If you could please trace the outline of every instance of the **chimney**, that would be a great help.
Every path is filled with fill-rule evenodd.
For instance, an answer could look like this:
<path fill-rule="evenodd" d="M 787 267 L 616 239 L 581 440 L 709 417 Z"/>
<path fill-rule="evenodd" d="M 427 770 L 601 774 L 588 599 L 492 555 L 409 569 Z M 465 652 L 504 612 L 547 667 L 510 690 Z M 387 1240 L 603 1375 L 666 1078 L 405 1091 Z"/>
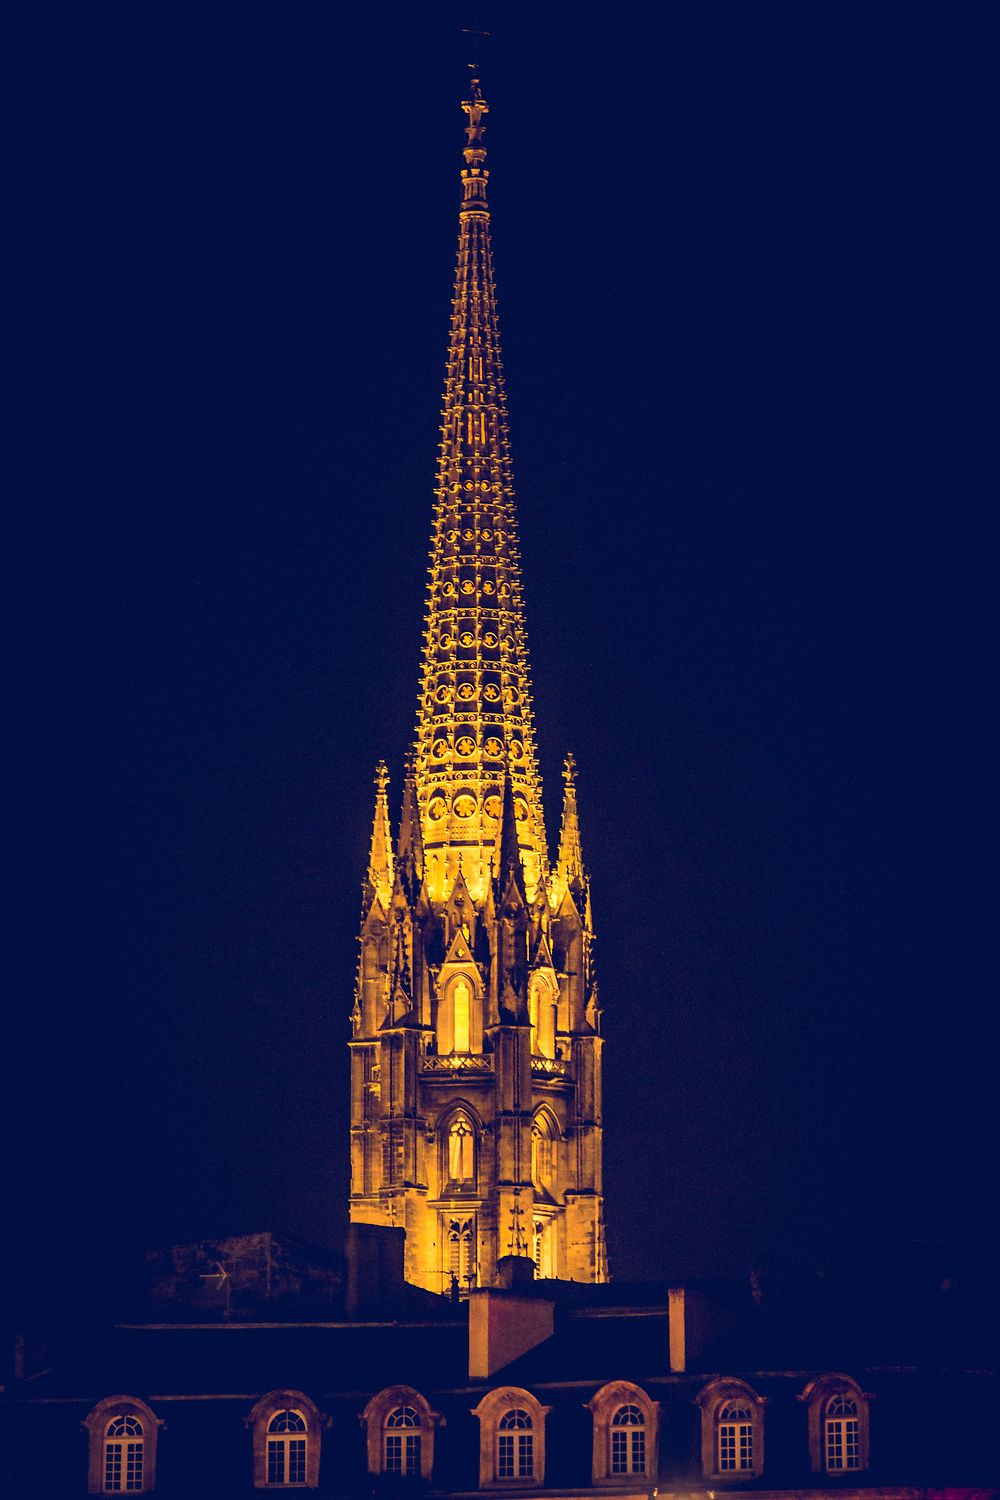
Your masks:
<path fill-rule="evenodd" d="M 472 1289 L 469 1294 L 469 1378 L 486 1379 L 550 1337 L 554 1330 L 554 1302 L 537 1296 L 533 1289 L 534 1263 L 526 1257 L 505 1256 L 496 1263 L 501 1287 Z"/>

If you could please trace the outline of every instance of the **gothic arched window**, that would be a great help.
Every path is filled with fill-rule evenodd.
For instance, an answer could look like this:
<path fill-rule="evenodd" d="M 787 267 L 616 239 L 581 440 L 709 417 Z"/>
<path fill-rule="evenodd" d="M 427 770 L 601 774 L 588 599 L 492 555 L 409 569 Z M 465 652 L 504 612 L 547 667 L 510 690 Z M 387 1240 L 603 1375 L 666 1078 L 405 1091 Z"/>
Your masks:
<path fill-rule="evenodd" d="M 764 1417 L 764 1400 L 745 1382 L 732 1378 L 723 1378 L 712 1382 L 697 1395 L 696 1402 L 702 1413 L 702 1466 L 705 1477 L 710 1479 L 749 1480 L 760 1476 L 763 1471 Z"/>
<path fill-rule="evenodd" d="M 554 1157 L 553 1127 L 550 1119 L 544 1112 L 540 1112 L 532 1121 L 531 1146 L 531 1179 L 535 1188 L 548 1197 L 552 1196 Z"/>
<path fill-rule="evenodd" d="M 450 1184 L 470 1190 L 475 1190 L 475 1133 L 471 1122 L 464 1113 L 457 1113 L 452 1119 L 448 1132 L 447 1149 L 447 1177 Z"/>
<path fill-rule="evenodd" d="M 471 1008 L 472 997 L 469 983 L 463 978 L 458 978 L 452 988 L 453 1016 L 453 1050 L 457 1053 L 466 1053 L 470 1052 Z"/>
<path fill-rule="evenodd" d="M 530 1029 L 530 1051 L 533 1056 L 555 1058 L 556 996 L 542 975 L 536 975 L 529 981 L 528 996 L 528 1006 Z"/>
<path fill-rule="evenodd" d="M 448 1282 L 464 1293 L 476 1282 L 476 1221 L 474 1215 L 466 1218 L 450 1217 L 447 1222 L 447 1257 L 446 1274 Z"/>
<path fill-rule="evenodd" d="M 156 1482 L 156 1456 L 158 1431 L 164 1425 L 144 1402 L 132 1397 L 112 1396 L 98 1403 L 82 1424 L 89 1437 L 88 1472 L 88 1493 L 93 1494 L 144 1494 L 153 1490 Z"/>

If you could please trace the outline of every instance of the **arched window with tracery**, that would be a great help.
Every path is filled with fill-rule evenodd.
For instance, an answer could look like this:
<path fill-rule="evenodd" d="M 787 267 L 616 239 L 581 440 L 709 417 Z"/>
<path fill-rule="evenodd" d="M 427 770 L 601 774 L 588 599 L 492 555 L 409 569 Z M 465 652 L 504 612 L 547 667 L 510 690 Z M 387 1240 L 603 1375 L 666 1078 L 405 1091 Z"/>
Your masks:
<path fill-rule="evenodd" d="M 541 1405 L 531 1393 L 520 1388 L 504 1387 L 488 1392 L 472 1412 L 480 1420 L 480 1484 L 483 1488 L 498 1485 L 538 1485 L 544 1482 L 545 1456 L 545 1419 L 550 1409 Z"/>
<path fill-rule="evenodd" d="M 707 1479 L 750 1480 L 760 1476 L 763 1470 L 765 1400 L 745 1382 L 734 1378 L 723 1378 L 712 1382 L 701 1391 L 695 1400 L 702 1412 L 702 1468 Z"/>
<path fill-rule="evenodd" d="M 869 1466 L 869 1398 L 850 1376 L 839 1374 L 827 1374 L 811 1380 L 798 1398 L 807 1405 L 808 1417 L 810 1460 L 814 1472 L 835 1475 L 861 1471 Z"/>
<path fill-rule="evenodd" d="M 322 1430 L 330 1423 L 302 1391 L 271 1391 L 257 1402 L 245 1420 L 252 1433 L 253 1481 L 256 1488 L 314 1488 L 318 1486 Z"/>
<path fill-rule="evenodd" d="M 307 1437 L 307 1427 L 304 1417 L 298 1412 L 286 1409 L 275 1414 L 268 1423 L 266 1456 L 267 1462 L 266 1482 L 268 1486 L 304 1486 L 306 1481 Z"/>
<path fill-rule="evenodd" d="M 557 994 L 543 976 L 538 974 L 529 981 L 528 994 L 528 1005 L 530 1032 L 530 1049 L 532 1056 L 555 1058 L 556 1008 Z"/>
<path fill-rule="evenodd" d="M 558 1127 L 548 1109 L 542 1108 L 533 1118 L 531 1130 L 530 1158 L 531 1178 L 536 1193 L 551 1201 L 555 1201 L 557 1188 L 556 1177 L 556 1141 L 558 1137 Z"/>
<path fill-rule="evenodd" d="M 156 1482 L 156 1457 L 158 1433 L 164 1424 L 145 1403 L 134 1397 L 112 1396 L 98 1403 L 82 1424 L 89 1437 L 88 1470 L 88 1493 L 93 1494 L 143 1494 L 153 1490 Z"/>
<path fill-rule="evenodd" d="M 593 1483 L 598 1484 L 635 1482 L 636 1476 L 654 1479 L 656 1474 L 656 1448 L 659 1408 L 640 1387 L 624 1381 L 613 1381 L 601 1388 L 588 1404 L 593 1416 Z"/>
<path fill-rule="evenodd" d="M 450 1185 L 469 1191 L 475 1190 L 475 1132 L 469 1117 L 459 1111 L 452 1118 L 448 1128 L 447 1147 L 447 1178 Z"/>
<path fill-rule="evenodd" d="M 362 1414 L 362 1419 L 367 1429 L 368 1469 L 371 1474 L 383 1473 L 406 1478 L 421 1477 L 429 1481 L 432 1475 L 435 1426 L 440 1419 L 420 1393 L 408 1386 L 394 1386 L 381 1391 L 371 1398 Z"/>
<path fill-rule="evenodd" d="M 477 1262 L 476 1225 L 475 1216 L 463 1217 L 449 1217 L 447 1221 L 447 1233 L 446 1252 L 447 1256 L 446 1271 L 449 1286 L 456 1286 L 460 1292 L 465 1293 L 476 1283 Z"/>

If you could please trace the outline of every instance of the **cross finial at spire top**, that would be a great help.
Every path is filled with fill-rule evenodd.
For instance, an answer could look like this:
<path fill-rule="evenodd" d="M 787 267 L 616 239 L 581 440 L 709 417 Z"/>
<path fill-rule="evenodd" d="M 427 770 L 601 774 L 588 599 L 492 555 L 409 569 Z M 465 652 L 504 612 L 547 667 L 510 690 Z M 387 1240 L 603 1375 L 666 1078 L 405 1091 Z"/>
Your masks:
<path fill-rule="evenodd" d="M 576 763 L 575 756 L 569 751 L 564 758 L 563 779 L 567 786 L 575 786 L 576 772 Z"/>
<path fill-rule="evenodd" d="M 374 779 L 374 783 L 379 792 L 385 792 L 389 782 L 389 773 L 387 765 L 384 759 L 380 759 L 377 764 Z"/>

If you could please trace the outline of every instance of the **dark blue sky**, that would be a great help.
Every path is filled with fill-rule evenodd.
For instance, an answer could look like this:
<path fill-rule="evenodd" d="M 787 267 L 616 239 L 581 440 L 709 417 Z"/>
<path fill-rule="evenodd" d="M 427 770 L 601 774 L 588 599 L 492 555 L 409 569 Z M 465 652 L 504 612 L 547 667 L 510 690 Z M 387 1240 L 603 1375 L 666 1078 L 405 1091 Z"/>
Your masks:
<path fill-rule="evenodd" d="M 550 841 L 564 750 L 576 751 L 606 1016 L 607 1213 L 612 1271 L 626 1277 L 827 1265 L 947 1237 L 954 1262 L 982 1242 L 983 1153 L 995 1118 L 994 743 L 987 726 L 994 670 L 995 284 L 985 143 L 995 136 L 995 6 L 690 4 L 665 7 L 498 7 L 485 66 L 495 249 Z M 14 648 L 16 1015 L 23 1023 L 20 1259 L 43 1287 L 77 1283 L 143 1245 L 272 1226 L 335 1242 L 347 1215 L 347 1033 L 373 765 L 384 754 L 398 779 L 412 723 L 462 146 L 463 55 L 449 8 L 296 6 L 77 8 L 42 35 L 37 15 L 8 44 L 17 77 L 7 135 L 14 327 L 10 422 L 16 540 L 12 619 Z"/>

